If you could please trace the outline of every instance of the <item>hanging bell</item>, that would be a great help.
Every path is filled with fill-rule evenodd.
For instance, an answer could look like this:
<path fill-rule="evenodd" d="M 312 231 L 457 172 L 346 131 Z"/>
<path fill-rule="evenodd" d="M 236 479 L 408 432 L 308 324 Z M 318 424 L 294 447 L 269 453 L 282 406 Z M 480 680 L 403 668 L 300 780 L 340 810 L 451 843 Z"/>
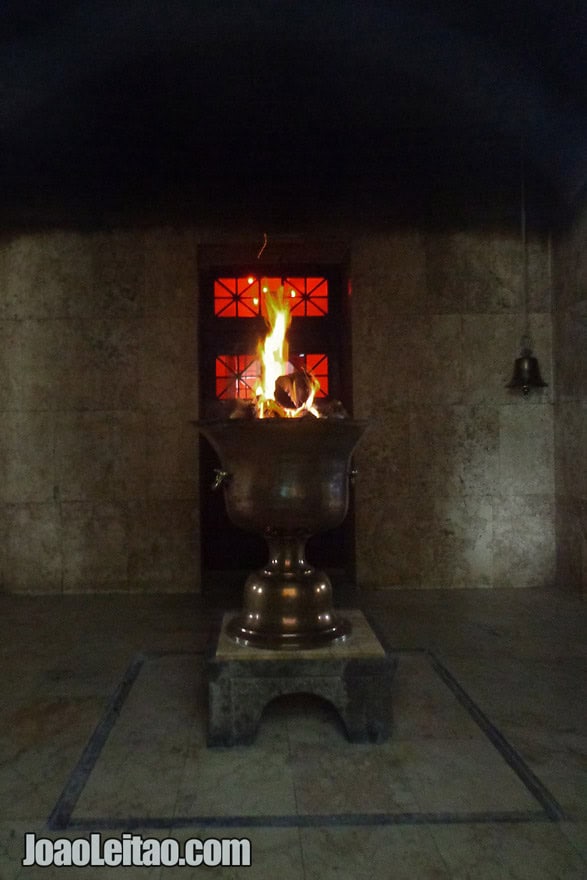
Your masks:
<path fill-rule="evenodd" d="M 530 391 L 530 390 L 547 387 L 541 376 L 537 357 L 532 356 L 532 351 L 528 348 L 523 348 L 520 356 L 515 360 L 513 376 L 510 382 L 506 387 L 512 390 L 521 390 L 525 397 Z"/>

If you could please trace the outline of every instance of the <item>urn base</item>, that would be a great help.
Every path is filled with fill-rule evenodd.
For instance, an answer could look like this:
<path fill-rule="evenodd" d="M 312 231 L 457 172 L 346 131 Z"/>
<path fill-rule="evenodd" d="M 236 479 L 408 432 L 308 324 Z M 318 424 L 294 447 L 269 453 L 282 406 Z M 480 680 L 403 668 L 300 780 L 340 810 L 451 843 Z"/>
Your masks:
<path fill-rule="evenodd" d="M 327 575 L 307 563 L 304 557 L 304 539 L 283 537 L 269 539 L 270 559 L 265 567 L 249 575 L 244 587 L 243 609 L 239 615 L 231 620 L 227 632 L 238 644 L 272 649 L 313 648 L 346 638 L 351 632 L 351 622 L 338 616 L 332 607 L 332 585 Z"/>

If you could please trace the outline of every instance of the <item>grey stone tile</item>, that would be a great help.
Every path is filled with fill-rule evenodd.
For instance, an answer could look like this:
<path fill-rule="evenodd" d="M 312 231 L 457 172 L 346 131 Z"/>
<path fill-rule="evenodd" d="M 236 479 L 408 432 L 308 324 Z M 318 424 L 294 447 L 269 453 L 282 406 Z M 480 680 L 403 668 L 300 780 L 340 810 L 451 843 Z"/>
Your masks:
<path fill-rule="evenodd" d="M 0 510 L 0 534 L 2 541 L 0 552 L 0 564 L 3 571 L 4 588 L 11 591 L 21 592 L 60 592 L 62 588 L 62 568 L 61 519 L 59 505 L 54 503 L 44 504 L 25 504 L 4 505 Z"/>
<path fill-rule="evenodd" d="M 68 412 L 57 415 L 55 457 L 56 483 L 61 501 L 121 501 L 146 497 L 147 441 L 145 419 L 141 412 L 110 411 L 93 411 L 89 412 Z"/>
<path fill-rule="evenodd" d="M 287 880 L 305 880 L 304 867 L 302 859 L 299 830 L 295 828 L 270 828 L 250 827 L 202 829 L 196 828 L 173 831 L 173 837 L 183 843 L 189 838 L 196 838 L 203 841 L 212 837 L 217 839 L 238 840 L 248 839 L 250 841 L 251 867 L 191 867 L 165 869 L 162 879 L 174 876 L 195 880 L 203 874 L 218 877 L 224 880 L 238 880 L 245 874 L 257 880 L 273 880 L 277 877 Z"/>
<path fill-rule="evenodd" d="M 565 821 L 560 823 L 559 827 L 563 833 L 572 844 L 585 861 L 587 862 L 587 821 L 575 822 L 569 822 Z"/>
<path fill-rule="evenodd" d="M 374 877 L 392 877 L 397 880 L 447 880 L 450 876 L 427 828 L 402 826 L 381 828 L 306 828 L 301 830 L 302 849 L 307 880 L 370 880 Z"/>
<path fill-rule="evenodd" d="M 462 232 L 428 235 L 426 244 L 429 308 L 434 312 L 446 313 L 471 312 L 512 312 L 521 308 L 521 243 L 517 236 L 485 232 L 477 234 Z"/>
<path fill-rule="evenodd" d="M 85 315 L 92 314 L 111 317 L 136 317 L 144 312 L 145 264 L 145 232 L 139 229 L 116 229 L 90 235 L 85 238 L 84 244 L 90 256 L 90 275 L 91 281 L 85 296 L 71 296 L 69 302 L 69 310 L 72 315 Z"/>
<path fill-rule="evenodd" d="M 42 318 L 61 318 L 69 316 L 69 306 L 74 296 L 82 298 L 92 276 L 91 256 L 85 236 L 70 232 L 53 231 L 49 232 L 12 236 L 4 236 L 1 247 L 2 259 L 4 266 L 4 293 L 0 307 L 0 318 L 13 319 Z"/>
<path fill-rule="evenodd" d="M 554 537 L 554 503 L 551 496 L 537 494 L 495 498 L 493 504 L 493 585 L 499 587 L 548 587 L 554 583 L 555 544 Z"/>
<path fill-rule="evenodd" d="M 410 784 L 422 812 L 481 812 L 531 810 L 537 810 L 537 802 L 514 772 L 505 762 L 502 756 L 489 742 L 478 739 L 434 739 L 426 738 L 402 743 L 402 759 L 409 768 Z"/>
<path fill-rule="evenodd" d="M 486 587 L 492 585 L 493 567 L 493 541 L 494 537 L 492 499 L 486 496 L 467 496 L 463 498 L 449 496 L 434 499 L 424 514 L 423 526 L 426 534 L 426 540 L 422 542 L 420 563 L 423 583 L 432 587 Z"/>
<path fill-rule="evenodd" d="M 49 412 L 7 412 L 2 415 L 2 423 L 0 427 L 0 502 L 45 502 L 53 500 L 55 475 L 54 462 L 54 415 Z"/>
<path fill-rule="evenodd" d="M 410 417 L 410 468 L 411 484 L 418 493 L 430 498 L 444 499 L 448 495 L 462 495 L 486 496 L 495 493 L 498 469 L 499 422 L 497 408 L 478 406 L 439 406 L 430 408 L 420 407 L 412 410 Z"/>
<path fill-rule="evenodd" d="M 353 294 L 352 310 L 353 314 L 353 378 L 355 415 L 359 418 L 377 416 L 381 408 L 393 404 L 407 404 L 411 398 L 415 374 L 418 366 L 419 348 L 417 341 L 421 320 L 418 316 L 395 314 L 392 301 L 378 296 L 376 290 L 364 287 Z"/>
<path fill-rule="evenodd" d="M 82 592 L 128 589 L 128 510 L 125 504 L 106 502 L 63 502 L 61 506 L 63 529 L 63 591 Z"/>
<path fill-rule="evenodd" d="M 191 409 L 197 418 L 198 397 L 197 324 L 195 316 L 175 316 L 152 314 L 144 318 L 140 345 L 139 396 L 140 405 L 144 410 Z"/>
<path fill-rule="evenodd" d="M 61 793 L 71 771 L 100 716 L 102 709 L 101 700 L 94 697 L 75 699 L 48 698 L 39 693 L 17 708 L 13 708 L 5 717 L 1 737 L 0 788 L 0 820 L 46 819 Z"/>
<path fill-rule="evenodd" d="M 142 323 L 139 317 L 100 317 L 84 317 L 70 323 L 69 332 L 74 334 L 74 353 L 63 396 L 69 408 L 96 410 L 135 409 L 139 403 L 139 359 L 141 355 L 141 343 Z"/>
<path fill-rule="evenodd" d="M 189 751 L 175 806 L 175 815 L 179 817 L 216 816 L 295 815 L 296 809 L 292 772 L 286 746 L 280 746 L 273 740 L 269 746 L 259 741 L 250 746 L 208 749 L 204 747 L 194 747 Z"/>
<path fill-rule="evenodd" d="M 149 313 L 162 313 L 166 315 L 195 315 L 197 309 L 198 297 L 197 236 L 194 230 L 163 227 L 145 231 L 145 310 Z"/>
<path fill-rule="evenodd" d="M 514 405 L 505 405 L 500 407 L 499 450 L 499 494 L 510 495 L 545 494 L 554 492 L 553 448 L 554 444 L 553 419 L 553 409 L 550 405 L 540 406 L 527 406 L 525 400 L 521 399 Z"/>
<path fill-rule="evenodd" d="M 426 258 L 423 235 L 416 231 L 408 232 L 403 231 L 390 234 L 375 234 L 353 241 L 352 260 L 353 291 L 361 294 L 363 286 L 370 286 L 373 298 L 385 302 L 393 302 L 396 314 L 419 314 L 424 307 L 426 300 Z"/>
<path fill-rule="evenodd" d="M 143 502 L 129 502 L 128 507 L 128 579 L 133 589 L 170 592 L 193 588 L 199 578 L 197 548 L 198 524 L 198 510 L 193 500 L 159 500 Z"/>
<path fill-rule="evenodd" d="M 462 880 L 473 877 L 483 880 L 505 880 L 510 877 L 519 880 L 561 880 L 561 878 L 579 880 L 585 876 L 586 864 L 576 852 L 557 826 L 545 823 L 541 824 L 492 825 L 432 827 L 431 832 L 453 880 Z"/>
<path fill-rule="evenodd" d="M 411 770 L 402 759 L 401 748 L 382 748 L 378 746 L 360 746 L 339 740 L 337 745 L 303 743 L 291 748 L 290 764 L 295 790 L 297 811 L 302 814 L 323 815 L 357 813 L 411 813 L 418 811 L 418 804 L 413 790 Z M 361 785 L 357 786 L 357 779 L 361 779 Z"/>
<path fill-rule="evenodd" d="M 395 498 L 390 491 L 385 497 L 385 504 L 373 505 L 366 499 L 358 502 L 356 526 L 357 566 L 357 580 L 363 589 L 384 588 L 396 586 L 420 586 L 422 582 L 421 551 L 426 535 L 423 520 L 422 499 L 413 495 Z"/>
<path fill-rule="evenodd" d="M 460 314 L 433 314 L 422 319 L 415 325 L 412 342 L 415 365 L 410 391 L 412 404 L 418 406 L 461 403 L 463 398 L 463 351 L 462 318 Z"/>
<path fill-rule="evenodd" d="M 192 422 L 194 415 L 193 411 L 177 410 L 160 413 L 153 411 L 146 414 L 147 469 L 147 481 L 146 486 L 148 497 L 152 499 L 197 499 L 199 494 L 198 476 L 199 472 L 199 440 L 196 429 Z"/>
<path fill-rule="evenodd" d="M 22 825 L 17 822 L 0 822 L 0 877 L 4 880 L 16 880 L 17 876 L 21 869 L 21 862 L 24 850 L 23 846 L 24 834 L 28 831 L 33 830 L 30 826 L 31 823 L 26 823 Z"/>

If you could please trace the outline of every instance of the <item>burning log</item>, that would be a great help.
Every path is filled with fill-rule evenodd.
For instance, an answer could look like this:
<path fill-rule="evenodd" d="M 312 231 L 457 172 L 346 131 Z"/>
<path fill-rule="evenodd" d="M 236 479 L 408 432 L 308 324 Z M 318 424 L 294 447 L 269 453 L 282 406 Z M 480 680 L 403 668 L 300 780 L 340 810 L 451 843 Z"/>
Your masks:
<path fill-rule="evenodd" d="M 315 379 L 305 370 L 295 370 L 291 373 L 279 376 L 275 383 L 275 400 L 284 407 L 289 408 L 296 409 L 304 405 L 311 395 L 315 385 Z"/>

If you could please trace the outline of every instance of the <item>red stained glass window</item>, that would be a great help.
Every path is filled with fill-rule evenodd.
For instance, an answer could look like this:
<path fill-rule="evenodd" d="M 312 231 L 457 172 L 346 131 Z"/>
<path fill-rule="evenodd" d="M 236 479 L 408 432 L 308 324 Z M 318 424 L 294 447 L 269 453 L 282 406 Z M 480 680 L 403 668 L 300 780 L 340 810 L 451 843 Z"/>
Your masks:
<path fill-rule="evenodd" d="M 217 278 L 214 282 L 214 313 L 216 317 L 227 318 L 247 318 L 265 314 L 264 303 L 264 295 L 268 289 L 274 293 L 283 283 L 285 296 L 289 298 L 292 317 L 320 317 L 328 314 L 328 280 L 323 277 L 270 278 L 249 276 L 226 278 Z"/>
<path fill-rule="evenodd" d="M 315 397 L 328 397 L 329 389 L 328 358 L 327 354 L 300 354 L 290 356 L 290 363 L 296 369 L 305 369 L 315 377 L 320 382 L 320 388 Z"/>
<path fill-rule="evenodd" d="M 295 278 L 286 278 L 284 283 L 286 295 L 290 296 L 290 307 L 292 316 L 319 317 L 328 314 L 328 282 L 326 278 L 320 277 L 299 277 Z"/>
<path fill-rule="evenodd" d="M 216 398 L 221 400 L 232 399 L 250 399 L 255 397 L 255 390 L 260 374 L 260 363 L 254 355 L 221 355 L 216 357 L 216 375 L 215 379 L 216 389 Z"/>
<path fill-rule="evenodd" d="M 261 371 L 260 362 L 254 355 L 221 355 L 216 357 L 216 397 L 221 400 L 234 399 L 253 399 Z M 329 385 L 328 368 L 328 357 L 324 354 L 291 354 L 288 366 L 290 371 L 297 369 L 305 369 L 316 377 L 320 383 L 320 388 L 315 397 L 327 397 Z"/>
<path fill-rule="evenodd" d="M 240 278 L 219 278 L 214 281 L 214 312 L 217 317 L 239 318 L 254 317 L 261 313 L 260 285 L 258 278 L 249 276 Z"/>

